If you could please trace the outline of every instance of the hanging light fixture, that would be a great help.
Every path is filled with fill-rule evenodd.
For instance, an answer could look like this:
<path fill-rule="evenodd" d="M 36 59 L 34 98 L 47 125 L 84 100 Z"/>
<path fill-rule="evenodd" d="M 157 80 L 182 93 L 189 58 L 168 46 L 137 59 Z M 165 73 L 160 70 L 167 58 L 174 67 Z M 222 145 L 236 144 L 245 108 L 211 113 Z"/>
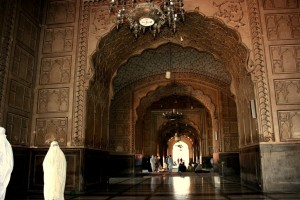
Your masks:
<path fill-rule="evenodd" d="M 174 121 L 177 120 L 181 119 L 183 116 L 184 115 L 180 112 L 176 111 L 175 107 L 174 109 L 173 107 L 172 111 L 168 111 L 163 113 L 162 116 L 164 118 L 168 120 Z"/>
<path fill-rule="evenodd" d="M 136 39 L 140 33 L 145 33 L 148 29 L 152 34 L 155 38 L 160 32 L 162 27 L 166 24 L 171 28 L 174 33 L 176 32 L 177 28 L 177 22 L 181 20 L 183 23 L 185 18 L 184 13 L 185 15 L 183 0 L 160 0 L 156 1 L 150 0 L 140 0 L 137 4 L 137 0 L 111 0 L 109 7 L 110 13 L 116 12 L 117 8 L 118 10 L 116 16 L 116 26 L 118 30 L 123 24 L 129 24 L 130 29 L 133 33 Z"/>

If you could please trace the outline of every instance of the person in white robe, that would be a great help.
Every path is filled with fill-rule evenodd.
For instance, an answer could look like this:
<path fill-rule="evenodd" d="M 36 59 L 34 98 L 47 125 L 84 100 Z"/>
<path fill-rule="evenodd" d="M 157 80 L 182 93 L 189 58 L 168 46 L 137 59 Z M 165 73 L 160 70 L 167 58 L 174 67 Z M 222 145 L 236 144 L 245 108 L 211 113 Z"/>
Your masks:
<path fill-rule="evenodd" d="M 52 143 L 51 141 L 50 147 L 47 153 L 43 162 L 44 180 L 44 199 L 47 200 L 64 200 L 64 195 L 66 176 L 66 167 L 67 165 L 64 153 L 62 151 L 59 146 L 57 141 L 53 141 Z"/>
<path fill-rule="evenodd" d="M 0 127 L 0 200 L 4 200 L 5 198 L 7 186 L 8 186 L 13 168 L 14 163 L 13 154 L 12 148 L 9 142 L 6 137 L 5 133 L 5 129 L 2 127 Z"/>
<path fill-rule="evenodd" d="M 153 154 L 150 159 L 150 161 L 152 172 L 155 172 L 156 170 L 156 165 L 155 167 L 156 163 L 156 158 Z"/>

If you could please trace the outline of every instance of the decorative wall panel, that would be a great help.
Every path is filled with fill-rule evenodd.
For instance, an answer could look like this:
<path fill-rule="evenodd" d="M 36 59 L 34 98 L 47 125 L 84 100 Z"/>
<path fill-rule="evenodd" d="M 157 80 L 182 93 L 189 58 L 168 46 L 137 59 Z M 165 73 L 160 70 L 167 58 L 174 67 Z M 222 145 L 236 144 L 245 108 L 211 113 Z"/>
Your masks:
<path fill-rule="evenodd" d="M 37 41 L 38 39 L 38 31 L 37 27 L 22 14 L 21 14 L 19 18 L 19 24 L 17 34 L 17 39 L 19 40 L 29 48 L 32 50 L 35 50 Z"/>
<path fill-rule="evenodd" d="M 299 4 L 298 0 L 263 0 L 263 5 L 264 9 L 268 10 L 271 9 L 288 9 L 299 8 Z"/>
<path fill-rule="evenodd" d="M 276 99 L 276 103 L 279 104 L 300 104 L 300 79 L 288 79 L 284 80 L 275 80 L 274 83 Z"/>
<path fill-rule="evenodd" d="M 68 125 L 68 119 L 66 118 L 49 118 L 45 119 L 39 118 L 36 121 L 36 128 L 35 145 L 39 146 L 43 146 L 47 145 L 47 146 L 54 140 L 58 141 L 59 145 L 62 146 L 66 146 L 67 139 Z"/>
<path fill-rule="evenodd" d="M 56 89 L 43 89 L 39 90 L 38 95 L 38 113 L 55 112 L 66 112 L 68 111 L 69 103 L 69 88 L 60 88 Z"/>
<path fill-rule="evenodd" d="M 65 57 L 45 58 L 42 61 L 40 79 L 40 84 L 49 84 L 64 83 L 68 83 L 70 82 L 71 68 L 71 62 L 72 64 L 71 56 L 67 56 Z"/>
<path fill-rule="evenodd" d="M 73 27 L 68 27 L 64 28 L 60 28 L 46 29 L 45 32 L 43 46 L 43 53 L 49 53 L 64 52 L 68 52 L 72 51 L 73 45 L 73 37 L 74 31 Z"/>
<path fill-rule="evenodd" d="M 265 17 L 267 29 L 267 35 L 269 40 L 284 40 L 299 39 L 300 37 L 300 31 L 299 26 L 300 28 L 300 22 L 299 13 L 290 13 L 286 14 L 266 14 Z"/>
<path fill-rule="evenodd" d="M 282 141 L 296 140 L 300 140 L 300 110 L 296 110 L 294 111 L 278 111 L 279 128 L 280 132 L 280 136 Z"/>
<path fill-rule="evenodd" d="M 12 74 L 28 83 L 32 83 L 33 79 L 34 63 L 34 57 L 29 53 L 22 48 L 20 46 L 16 45 L 14 54 L 13 59 L 13 63 L 11 71 L 12 71 Z"/>
<path fill-rule="evenodd" d="M 48 24 L 67 23 L 74 22 L 75 18 L 76 10 L 75 5 L 75 1 L 54 1 L 48 3 L 47 15 L 46 22 Z"/>
<path fill-rule="evenodd" d="M 36 19 L 39 19 L 40 10 L 39 10 L 41 6 L 41 1 L 43 0 L 30 0 L 30 4 L 28 1 L 29 0 L 22 0 L 21 3 L 22 8 L 30 15 Z"/>
<path fill-rule="evenodd" d="M 28 87 L 12 79 L 11 82 L 9 93 L 9 98 L 8 105 L 12 107 L 26 112 L 30 112 L 31 110 L 31 89 Z"/>
<path fill-rule="evenodd" d="M 270 46 L 270 52 L 271 56 L 272 68 L 273 73 L 299 73 L 300 71 L 300 45 L 283 45 L 281 46 Z"/>
<path fill-rule="evenodd" d="M 20 144 L 25 145 L 27 144 L 27 140 L 29 128 L 29 119 L 25 117 L 17 115 L 12 113 L 8 113 L 7 118 L 7 133 L 9 141 L 13 144 Z"/>

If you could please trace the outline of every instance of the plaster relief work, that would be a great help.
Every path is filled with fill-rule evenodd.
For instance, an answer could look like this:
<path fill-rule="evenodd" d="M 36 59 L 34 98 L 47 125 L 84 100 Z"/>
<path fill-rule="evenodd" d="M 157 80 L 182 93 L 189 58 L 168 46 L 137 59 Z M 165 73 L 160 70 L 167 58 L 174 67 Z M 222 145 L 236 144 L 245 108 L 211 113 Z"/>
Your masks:
<path fill-rule="evenodd" d="M 66 28 L 62 28 L 46 29 L 45 32 L 43 46 L 43 53 L 50 53 L 63 52 L 67 52 L 72 51 L 73 45 L 73 37 L 74 31 L 72 27 L 68 27 Z"/>
<path fill-rule="evenodd" d="M 28 20 L 25 16 L 21 14 L 19 18 L 19 24 L 17 34 L 17 39 L 19 40 L 28 47 L 33 50 L 35 50 L 38 37 L 38 30 L 36 26 Z"/>
<path fill-rule="evenodd" d="M 25 117 L 17 115 L 12 113 L 8 113 L 7 118 L 7 126 L 8 138 L 12 143 L 13 144 L 23 144 L 23 145 L 27 144 L 27 140 L 29 127 L 29 119 Z"/>
<path fill-rule="evenodd" d="M 262 35 L 263 35 L 262 29 L 262 25 L 260 19 L 260 15 L 259 6 L 256 0 L 248 0 L 248 7 L 251 12 L 249 12 L 249 21 L 251 32 L 253 48 L 253 52 L 258 52 L 254 54 L 254 61 L 253 66 L 250 70 L 248 69 L 251 74 L 251 78 L 255 85 L 257 93 L 257 99 L 260 99 L 257 103 L 258 114 L 259 132 L 259 141 L 265 142 L 274 141 L 275 135 L 274 136 L 273 123 L 271 117 L 271 111 L 270 100 L 266 68 L 264 47 Z"/>
<path fill-rule="evenodd" d="M 263 3 L 263 5 L 264 9 L 268 10 L 269 9 L 290 9 L 297 8 L 299 7 L 299 3 L 298 0 L 264 0 Z"/>
<path fill-rule="evenodd" d="M 242 6 L 242 2 L 243 4 L 244 0 L 229 0 L 231 1 L 226 0 L 228 1 L 223 1 L 223 2 L 218 4 L 218 3 L 213 2 L 213 5 L 218 8 L 218 11 L 214 13 L 214 16 L 218 17 L 224 20 L 227 24 L 231 24 L 232 25 L 236 28 L 238 28 L 245 25 L 242 21 L 244 14 Z"/>
<path fill-rule="evenodd" d="M 270 49 L 272 65 L 273 73 L 299 73 L 300 71 L 300 46 L 298 45 L 285 45 L 283 46 L 271 46 Z"/>
<path fill-rule="evenodd" d="M 66 146 L 66 139 L 68 130 L 67 118 L 50 118 L 44 119 L 40 118 L 36 120 L 36 134 L 34 143 L 38 146 L 48 146 L 54 139 L 58 142 L 60 146 Z"/>
<path fill-rule="evenodd" d="M 71 56 L 66 56 L 66 57 L 46 58 L 45 57 L 42 61 L 40 79 L 40 84 L 51 84 L 64 83 L 68 83 L 70 82 L 71 68 Z"/>
<path fill-rule="evenodd" d="M 298 79 L 290 79 L 285 80 L 275 80 L 274 83 L 276 98 L 276 103 L 280 105 L 281 104 L 300 104 L 300 80 Z"/>
<path fill-rule="evenodd" d="M 28 83 L 32 83 L 33 79 L 34 59 L 34 57 L 29 53 L 20 47 L 21 46 L 16 46 L 13 58 L 13 64 L 11 69 L 12 73 L 12 74 Z"/>
<path fill-rule="evenodd" d="M 288 14 L 267 14 L 266 17 L 267 35 L 269 40 L 283 40 L 288 39 L 286 40 L 295 39 L 299 39 L 300 37 L 300 22 L 299 13 L 290 13 Z"/>
<path fill-rule="evenodd" d="M 9 92 L 9 103 L 8 101 L 9 106 L 29 113 L 31 109 L 31 103 L 30 105 L 31 99 L 31 89 L 24 85 L 12 79 Z"/>
<path fill-rule="evenodd" d="M 92 7 L 90 13 L 90 23 L 89 27 L 90 33 L 92 33 L 94 35 L 99 36 L 108 31 L 114 26 L 115 19 L 115 15 L 110 14 L 109 12 L 108 5 L 103 5 L 99 6 L 99 5 L 96 7 Z"/>
<path fill-rule="evenodd" d="M 296 111 L 279 111 L 278 114 L 279 125 L 280 135 L 282 141 L 295 140 L 300 140 L 300 111 L 298 110 Z"/>
<path fill-rule="evenodd" d="M 38 95 L 38 113 L 57 112 L 66 112 L 68 111 L 69 101 L 69 88 L 61 88 L 57 89 L 43 89 L 39 90 Z"/>
<path fill-rule="evenodd" d="M 75 4 L 76 1 L 52 1 L 54 2 L 49 2 L 48 5 L 47 15 L 46 22 L 48 24 L 67 23 L 74 22 L 75 18 L 76 11 Z"/>

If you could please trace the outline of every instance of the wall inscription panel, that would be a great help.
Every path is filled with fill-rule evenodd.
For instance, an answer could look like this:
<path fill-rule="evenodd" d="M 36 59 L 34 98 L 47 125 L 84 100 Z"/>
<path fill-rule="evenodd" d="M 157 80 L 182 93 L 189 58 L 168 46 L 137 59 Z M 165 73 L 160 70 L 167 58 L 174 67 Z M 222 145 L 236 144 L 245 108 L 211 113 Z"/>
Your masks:
<path fill-rule="evenodd" d="M 48 3 L 47 15 L 46 22 L 48 24 L 67 23 L 69 23 L 74 22 L 75 18 L 76 11 L 75 4 L 76 1 L 54 1 Z"/>
<path fill-rule="evenodd" d="M 280 105 L 281 104 L 300 104 L 300 79 L 287 79 L 285 80 L 274 80 L 275 93 L 276 97 L 276 103 Z"/>
<path fill-rule="evenodd" d="M 266 14 L 265 17 L 267 29 L 267 35 L 269 40 L 283 40 L 300 39 L 300 22 L 299 13 L 290 13 L 286 14 Z"/>
<path fill-rule="evenodd" d="M 296 140 L 300 140 L 300 110 L 296 110 L 294 111 L 279 111 L 278 114 L 279 125 L 280 135 L 282 141 Z"/>
<path fill-rule="evenodd" d="M 17 34 L 17 39 L 19 40 L 28 47 L 33 50 L 35 50 L 37 41 L 38 39 L 38 30 L 36 26 L 31 22 L 23 15 L 21 13 L 19 20 L 19 24 Z"/>
<path fill-rule="evenodd" d="M 14 54 L 13 59 L 13 64 L 11 70 L 12 68 L 12 74 L 28 83 L 32 83 L 33 76 L 34 62 L 34 57 L 29 53 L 20 47 L 21 46 L 16 45 Z"/>
<path fill-rule="evenodd" d="M 69 88 L 59 88 L 55 89 L 43 89 L 39 90 L 38 95 L 38 113 L 58 112 L 66 112 L 68 111 L 69 103 Z"/>
<path fill-rule="evenodd" d="M 49 118 L 45 119 L 39 118 L 36 121 L 36 128 L 35 145 L 40 146 L 49 146 L 50 143 L 54 140 L 58 141 L 59 145 L 62 146 L 66 146 L 68 126 L 68 119 L 66 118 Z"/>
<path fill-rule="evenodd" d="M 270 46 L 271 61 L 272 65 L 272 69 L 273 73 L 299 73 L 300 71 L 300 45 L 284 45 L 282 46 Z"/>
<path fill-rule="evenodd" d="M 71 68 L 71 62 L 72 64 L 71 56 L 66 56 L 66 57 L 46 58 L 45 57 L 42 61 L 40 76 L 40 84 L 51 84 L 64 83 L 68 83 L 70 82 Z"/>
<path fill-rule="evenodd" d="M 23 111 L 30 112 L 31 110 L 30 101 L 31 103 L 31 89 L 24 85 L 14 80 L 11 80 L 11 83 L 9 93 L 9 103 L 8 101 L 9 106 Z"/>
<path fill-rule="evenodd" d="M 9 141 L 13 144 L 21 144 L 26 145 L 27 141 L 28 134 L 29 128 L 29 119 L 25 117 L 17 115 L 12 113 L 8 113 L 7 120 L 7 133 Z"/>
<path fill-rule="evenodd" d="M 73 45 L 73 37 L 74 31 L 73 27 L 68 27 L 64 28 L 60 28 L 46 29 L 45 32 L 43 44 L 43 53 L 49 53 L 64 52 L 68 52 L 72 51 Z"/>

